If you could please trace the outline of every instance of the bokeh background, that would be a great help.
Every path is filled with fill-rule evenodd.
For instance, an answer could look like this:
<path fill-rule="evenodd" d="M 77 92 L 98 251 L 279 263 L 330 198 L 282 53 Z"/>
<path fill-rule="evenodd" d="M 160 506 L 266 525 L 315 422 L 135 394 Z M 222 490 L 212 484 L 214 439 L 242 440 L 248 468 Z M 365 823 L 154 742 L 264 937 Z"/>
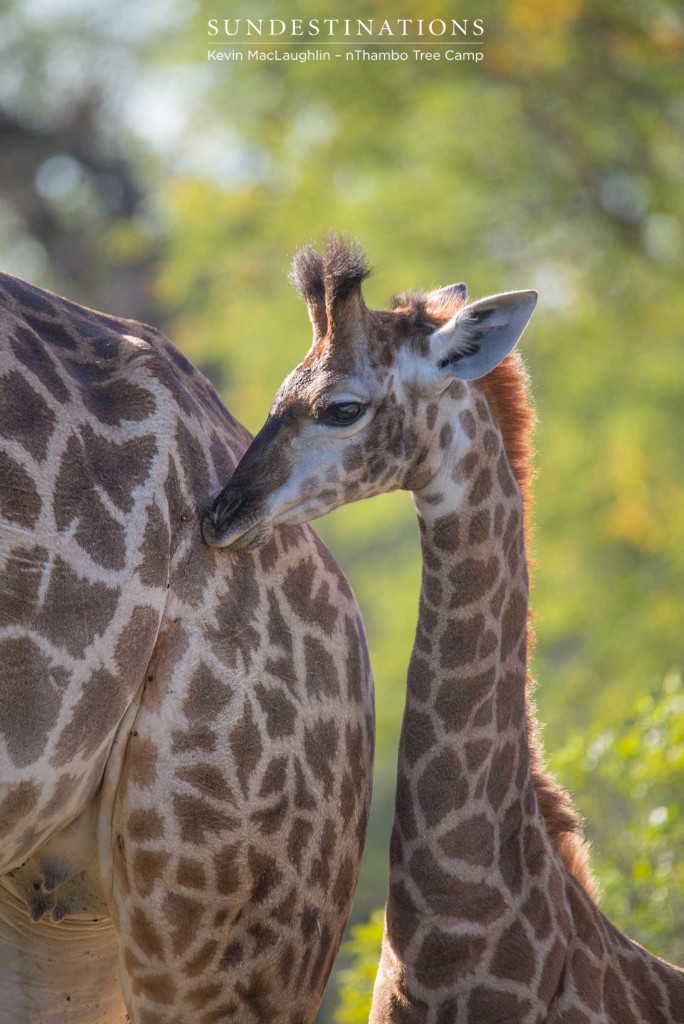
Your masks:
<path fill-rule="evenodd" d="M 366 289 L 367 302 L 381 308 L 392 292 L 468 280 L 473 295 L 522 287 L 538 287 L 541 303 L 523 343 L 538 410 L 534 602 L 538 637 L 534 669 L 549 761 L 585 813 L 605 910 L 626 931 L 664 957 L 684 962 L 684 690 L 681 683 L 684 586 L 684 101 L 682 8 L 669 0 L 495 0 L 461 5 L 457 14 L 485 18 L 485 58 L 482 64 L 207 64 L 206 18 L 255 16 L 254 3 L 195 0 L 22 0 L 3 4 L 0 14 L 0 258 L 4 268 L 96 308 L 158 324 L 213 381 L 230 409 L 253 430 L 260 426 L 277 385 L 310 344 L 305 310 L 286 282 L 293 249 L 334 226 L 361 238 L 376 270 Z M 404 678 L 416 616 L 420 556 L 410 497 L 401 493 L 343 509 L 320 522 L 320 530 L 350 578 L 365 615 L 376 679 L 378 741 L 373 811 L 350 935 L 330 983 L 319 1021 L 365 1021 L 379 945 Z M 381 2 L 349 0 L 344 16 L 440 17 L 446 10 L 433 0 L 403 0 L 396 11 Z M 340 15 L 326 0 L 260 0 L 258 14 L 286 18 Z"/>

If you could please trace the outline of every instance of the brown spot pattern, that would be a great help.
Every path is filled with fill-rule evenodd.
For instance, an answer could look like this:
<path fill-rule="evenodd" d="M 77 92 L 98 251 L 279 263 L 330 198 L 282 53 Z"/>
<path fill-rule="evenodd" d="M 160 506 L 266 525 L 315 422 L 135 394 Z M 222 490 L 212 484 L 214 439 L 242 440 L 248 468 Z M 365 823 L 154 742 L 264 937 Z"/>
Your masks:
<path fill-rule="evenodd" d="M 4 451 L 0 449 L 0 478 L 4 482 L 0 492 L 0 516 L 5 519 L 27 529 L 35 528 L 42 505 L 35 483 L 27 470 Z"/>
<path fill-rule="evenodd" d="M 56 419 L 55 415 L 44 399 L 30 385 L 22 374 L 14 371 L 0 377 L 0 437 L 16 440 L 38 461 L 44 460 L 47 454 L 48 444 L 53 431 Z"/>

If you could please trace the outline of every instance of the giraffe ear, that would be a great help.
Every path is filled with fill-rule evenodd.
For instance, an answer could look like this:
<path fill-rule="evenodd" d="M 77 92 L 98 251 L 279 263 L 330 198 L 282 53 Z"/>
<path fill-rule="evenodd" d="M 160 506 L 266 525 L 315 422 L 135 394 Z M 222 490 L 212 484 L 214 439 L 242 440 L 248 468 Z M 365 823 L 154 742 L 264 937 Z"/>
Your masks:
<path fill-rule="evenodd" d="M 484 376 L 500 363 L 515 346 L 527 325 L 537 303 L 537 294 L 534 290 L 509 292 L 488 297 L 463 307 L 445 324 L 430 337 L 430 352 L 434 368 L 445 381 L 453 377 L 470 380 Z"/>

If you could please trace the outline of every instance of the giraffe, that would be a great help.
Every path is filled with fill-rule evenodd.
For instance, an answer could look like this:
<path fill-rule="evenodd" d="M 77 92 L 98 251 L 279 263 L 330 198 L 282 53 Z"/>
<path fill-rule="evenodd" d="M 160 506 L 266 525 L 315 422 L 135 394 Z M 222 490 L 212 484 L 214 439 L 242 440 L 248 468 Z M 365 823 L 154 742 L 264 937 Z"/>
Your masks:
<path fill-rule="evenodd" d="M 530 431 L 533 418 L 523 366 L 513 350 L 535 307 L 537 293 L 521 290 L 468 303 L 464 284 L 397 297 L 390 311 L 369 311 L 360 292 L 369 267 L 358 244 L 331 236 L 323 256 L 309 245 L 296 255 L 292 278 L 307 304 L 315 335 L 310 352 L 279 389 L 264 427 L 205 516 L 203 528 L 208 544 L 246 549 L 265 540 L 273 526 L 307 521 L 345 503 L 399 488 L 411 490 L 417 512 L 423 563 L 418 621 L 409 671 L 400 746 L 383 945 L 371 1011 L 372 1024 L 492 1024 L 496 1022 L 571 1024 L 646 1024 L 684 1022 L 684 974 L 625 937 L 598 909 L 580 823 L 568 796 L 544 769 L 527 673 L 528 573 L 525 532 L 529 525 Z"/>
<path fill-rule="evenodd" d="M 284 527 L 255 553 L 220 552 L 203 544 L 198 515 L 246 450 L 251 436 L 223 407 L 214 389 L 158 330 L 89 310 L 3 273 L 0 277 L 0 916 L 0 1023 L 144 1024 L 312 1022 L 342 936 L 358 874 L 369 808 L 374 733 L 372 683 L 361 616 L 346 579 L 309 526 Z"/>

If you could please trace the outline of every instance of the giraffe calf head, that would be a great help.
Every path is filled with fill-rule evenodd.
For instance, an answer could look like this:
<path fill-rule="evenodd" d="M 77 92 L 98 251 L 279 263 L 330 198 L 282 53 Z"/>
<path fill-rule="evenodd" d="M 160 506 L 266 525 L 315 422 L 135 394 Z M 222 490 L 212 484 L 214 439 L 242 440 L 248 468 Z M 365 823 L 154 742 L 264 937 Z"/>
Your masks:
<path fill-rule="evenodd" d="M 324 254 L 306 246 L 295 257 L 291 279 L 306 302 L 313 330 L 313 343 L 305 359 L 288 376 L 275 396 L 268 418 L 202 522 L 205 541 L 212 546 L 248 547 L 267 537 L 276 526 L 306 522 L 348 502 L 427 481 L 437 469 L 443 453 L 437 408 L 442 396 L 489 372 L 511 351 L 526 326 L 536 303 L 536 292 L 524 291 L 496 295 L 468 305 L 465 285 L 457 284 L 431 292 L 398 297 L 387 312 L 367 309 L 360 288 L 369 271 L 364 254 L 356 243 L 330 236 Z"/>

